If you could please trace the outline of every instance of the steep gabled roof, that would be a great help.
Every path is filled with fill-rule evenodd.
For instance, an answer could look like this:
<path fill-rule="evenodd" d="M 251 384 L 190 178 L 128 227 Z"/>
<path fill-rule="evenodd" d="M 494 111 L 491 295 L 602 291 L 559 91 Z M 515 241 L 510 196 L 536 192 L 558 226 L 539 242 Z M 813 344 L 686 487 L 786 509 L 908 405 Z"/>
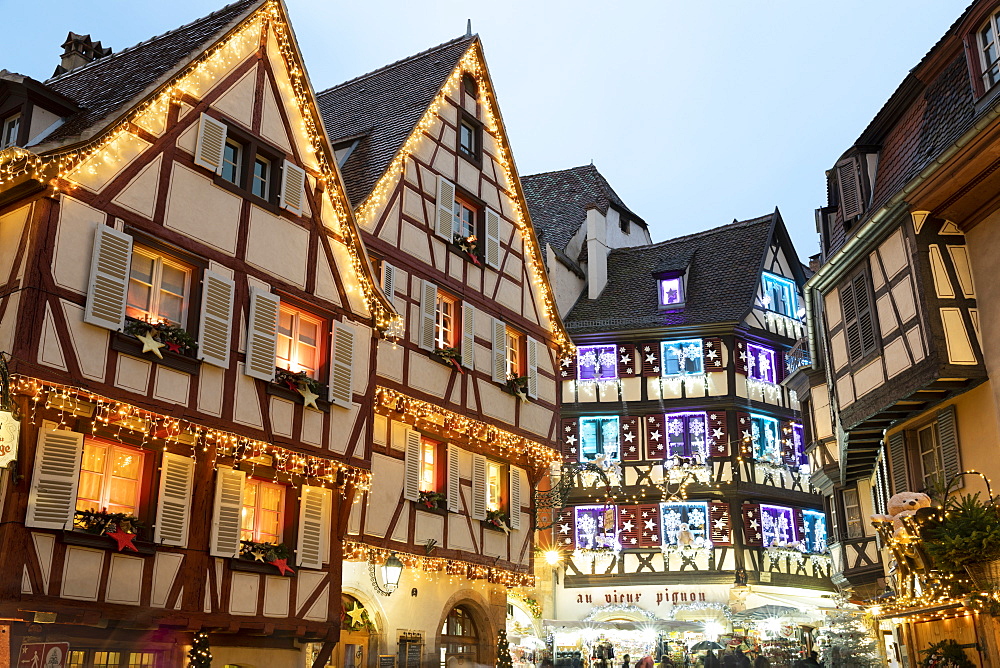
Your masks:
<path fill-rule="evenodd" d="M 199 54 L 258 6 L 263 4 L 264 0 L 240 0 L 191 23 L 45 81 L 46 86 L 76 103 L 81 109 L 44 140 L 46 146 L 74 140 L 92 128 L 99 128 L 134 106 L 140 96 L 162 82 L 179 68 Z"/>
<path fill-rule="evenodd" d="M 774 228 L 781 218 L 776 213 L 649 245 L 616 249 L 608 255 L 608 282 L 598 299 L 591 300 L 584 294 L 566 316 L 567 329 L 575 334 L 675 326 L 679 327 L 741 321 L 753 307 L 762 265 Z M 658 301 L 658 292 L 654 273 L 679 266 L 688 268 L 684 308 L 674 311 L 660 311 Z"/>
<path fill-rule="evenodd" d="M 351 203 L 355 208 L 369 195 L 468 48 L 478 37 L 463 36 L 318 93 L 318 106 L 329 137 L 335 146 L 345 138 L 358 138 L 358 143 L 341 169 Z"/>
<path fill-rule="evenodd" d="M 597 207 L 604 215 L 612 205 L 644 227 L 646 222 L 629 209 L 594 165 L 590 164 L 574 168 L 523 176 L 521 180 L 530 214 L 542 249 L 549 243 L 564 261 L 570 260 L 565 254 L 567 245 L 586 220 L 587 207 Z"/>

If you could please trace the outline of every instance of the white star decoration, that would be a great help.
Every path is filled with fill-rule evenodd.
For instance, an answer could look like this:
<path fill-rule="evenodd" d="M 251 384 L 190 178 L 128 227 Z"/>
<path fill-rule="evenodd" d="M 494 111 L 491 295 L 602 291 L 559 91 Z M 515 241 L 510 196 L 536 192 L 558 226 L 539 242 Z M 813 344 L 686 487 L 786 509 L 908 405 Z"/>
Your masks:
<path fill-rule="evenodd" d="M 650 364 L 655 364 L 656 360 L 654 355 L 653 354 L 650 354 L 646 355 L 646 362 Z"/>
<path fill-rule="evenodd" d="M 635 436 L 634 434 L 630 432 L 626 432 L 624 435 L 626 442 L 630 443 L 634 440 Z"/>
<path fill-rule="evenodd" d="M 718 530 L 724 530 L 726 524 L 724 518 L 721 518 L 714 521 L 714 527 Z"/>
<path fill-rule="evenodd" d="M 576 436 L 571 434 L 571 435 L 567 436 L 566 439 L 566 443 L 570 445 L 575 445 L 575 444 L 577 440 Z"/>
<path fill-rule="evenodd" d="M 631 356 L 627 354 L 626 354 L 621 357 L 620 362 L 627 365 L 631 362 Z"/>
<path fill-rule="evenodd" d="M 661 433 L 659 431 L 655 431 L 650 434 L 650 437 L 652 440 L 659 441 L 661 437 Z"/>
<path fill-rule="evenodd" d="M 570 528 L 568 524 L 560 524 L 560 526 L 559 530 L 561 534 L 568 534 L 570 530 Z"/>
<path fill-rule="evenodd" d="M 628 448 L 628 452 L 630 453 L 634 453 L 636 452 L 636 448 L 633 446 L 632 446 Z"/>
<path fill-rule="evenodd" d="M 716 428 L 714 429 L 713 430 L 713 438 L 715 439 L 719 439 L 723 437 L 724 433 L 723 429 L 721 428 Z"/>
<path fill-rule="evenodd" d="M 643 350 L 648 353 L 651 349 L 649 345 L 645 346 Z"/>
<path fill-rule="evenodd" d="M 298 391 L 303 398 L 304 407 L 311 407 L 318 410 L 318 407 L 316 401 L 319 397 L 319 395 L 313 392 L 308 385 L 300 385 Z"/>
<path fill-rule="evenodd" d="M 627 533 L 628 532 L 632 531 L 633 527 L 634 529 L 634 525 L 629 519 L 622 524 L 622 531 Z"/>
<path fill-rule="evenodd" d="M 568 367 L 572 361 L 568 358 L 563 358 L 561 361 L 561 366 L 564 367 Z"/>
<path fill-rule="evenodd" d="M 713 350 L 710 350 L 706 355 L 707 358 L 714 361 L 718 356 L 717 352 Z"/>
<path fill-rule="evenodd" d="M 751 528 L 756 529 L 760 526 L 756 519 L 752 520 L 751 520 L 750 524 Z"/>
<path fill-rule="evenodd" d="M 750 439 L 751 437 L 751 432 L 746 430 L 745 429 L 742 433 L 743 440 L 744 439 Z"/>
<path fill-rule="evenodd" d="M 645 528 L 646 530 L 651 532 L 655 530 L 655 521 L 651 519 L 645 521 Z"/>

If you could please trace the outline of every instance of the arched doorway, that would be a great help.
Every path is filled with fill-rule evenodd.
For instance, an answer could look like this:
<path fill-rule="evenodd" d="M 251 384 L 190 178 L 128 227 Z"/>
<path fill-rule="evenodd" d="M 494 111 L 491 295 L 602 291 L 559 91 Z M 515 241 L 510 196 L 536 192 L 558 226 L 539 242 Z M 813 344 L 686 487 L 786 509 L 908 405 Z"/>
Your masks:
<path fill-rule="evenodd" d="M 375 630 L 374 619 L 374 611 L 370 611 L 357 599 L 351 595 L 341 593 L 341 629 L 340 640 L 334 651 L 330 664 L 334 668 L 365 668 L 368 664 L 368 657 L 370 637 Z"/>
<path fill-rule="evenodd" d="M 479 654 L 480 633 L 469 609 L 462 604 L 452 609 L 445 619 L 440 632 L 440 668 L 470 668 L 475 664 L 479 663 Z"/>

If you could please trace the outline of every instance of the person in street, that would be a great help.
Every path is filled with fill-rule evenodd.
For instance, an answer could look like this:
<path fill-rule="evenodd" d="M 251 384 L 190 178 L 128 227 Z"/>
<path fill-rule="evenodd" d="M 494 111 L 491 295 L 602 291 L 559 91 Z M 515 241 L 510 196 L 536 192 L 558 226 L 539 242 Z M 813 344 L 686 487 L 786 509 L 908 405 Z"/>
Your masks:
<path fill-rule="evenodd" d="M 623 659 L 622 668 L 632 668 L 630 664 L 630 658 L 629 654 L 624 654 Z"/>
<path fill-rule="evenodd" d="M 768 659 L 762 654 L 758 654 L 753 664 L 753 668 L 770 668 L 770 663 Z"/>
<path fill-rule="evenodd" d="M 801 664 L 803 668 L 822 668 L 823 664 L 819 662 L 818 657 L 818 653 L 815 651 L 810 651 L 808 657 L 804 659 Z"/>
<path fill-rule="evenodd" d="M 735 653 L 731 652 L 726 652 L 722 658 L 722 664 L 723 668 L 739 668 L 739 665 Z"/>
<path fill-rule="evenodd" d="M 751 668 L 751 663 L 749 657 L 746 656 L 740 648 L 737 648 L 734 653 L 736 660 L 736 664 L 737 668 Z"/>
<path fill-rule="evenodd" d="M 704 668 L 720 668 L 721 664 L 719 659 L 712 650 L 709 650 L 704 658 Z"/>
<path fill-rule="evenodd" d="M 646 652 L 646 654 L 636 663 L 636 668 L 655 668 L 655 663 L 652 657 L 650 652 Z"/>

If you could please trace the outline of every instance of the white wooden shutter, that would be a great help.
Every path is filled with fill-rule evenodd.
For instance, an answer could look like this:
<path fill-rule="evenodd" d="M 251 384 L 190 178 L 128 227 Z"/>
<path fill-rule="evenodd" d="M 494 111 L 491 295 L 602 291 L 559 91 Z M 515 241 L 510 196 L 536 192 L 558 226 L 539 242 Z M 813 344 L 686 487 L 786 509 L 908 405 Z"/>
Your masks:
<path fill-rule="evenodd" d="M 421 435 L 415 430 L 407 428 L 405 439 L 403 492 L 405 499 L 415 501 L 419 498 L 420 486 Z"/>
<path fill-rule="evenodd" d="M 305 194 L 306 173 L 302 168 L 286 159 L 283 164 L 283 173 L 279 201 L 280 207 L 290 211 L 301 216 Z"/>
<path fill-rule="evenodd" d="M 533 398 L 537 398 L 538 394 L 538 365 L 539 343 L 536 339 L 527 338 L 527 392 L 529 397 Z"/>
<path fill-rule="evenodd" d="M 200 124 L 195 155 L 195 164 L 207 168 L 218 174 L 222 174 L 223 158 L 227 135 L 227 126 L 223 123 L 202 112 L 200 120 Z"/>
<path fill-rule="evenodd" d="M 507 361 L 506 356 L 506 325 L 501 319 L 493 318 L 492 327 L 492 352 L 493 362 L 492 377 L 493 381 L 503 383 L 507 381 L 506 374 Z"/>
<path fill-rule="evenodd" d="M 252 286 L 250 292 L 250 307 L 247 334 L 245 374 L 267 381 L 273 381 L 276 363 L 276 336 L 280 304 L 279 296 Z"/>
<path fill-rule="evenodd" d="M 509 470 L 509 506 L 508 515 L 510 528 L 516 530 L 521 529 L 521 520 L 523 473 L 520 468 L 511 466 Z"/>
<path fill-rule="evenodd" d="M 301 488 L 296 555 L 298 565 L 305 568 L 322 568 L 324 562 L 329 561 L 329 540 L 332 496 L 330 489 L 305 485 Z"/>
<path fill-rule="evenodd" d="M 353 401 L 353 369 L 354 347 L 356 334 L 353 326 L 343 322 L 334 322 L 332 342 L 329 388 L 329 402 L 344 408 L 351 408 Z"/>
<path fill-rule="evenodd" d="M 90 281 L 84 316 L 84 321 L 93 325 L 112 330 L 121 330 L 124 325 L 126 300 L 128 287 L 132 249 L 132 237 L 109 226 L 98 223 L 96 230 L 91 264 Z"/>
<path fill-rule="evenodd" d="M 235 284 L 230 278 L 205 270 L 203 280 L 203 289 L 199 329 L 200 337 L 198 350 L 200 359 L 215 366 L 228 369 Z"/>
<path fill-rule="evenodd" d="M 485 257 L 487 265 L 494 268 L 500 268 L 500 217 L 498 213 L 491 209 L 486 209 L 485 214 Z"/>
<path fill-rule="evenodd" d="M 381 274 L 382 280 L 381 284 L 382 290 L 386 297 L 391 301 L 394 299 L 395 294 L 396 272 L 396 268 L 386 261 L 382 261 L 381 266 Z"/>
<path fill-rule="evenodd" d="M 420 311 L 419 347 L 426 350 L 433 351 L 435 347 L 436 313 L 438 287 L 425 279 L 422 283 Z"/>
<path fill-rule="evenodd" d="M 186 547 L 190 514 L 191 497 L 195 464 L 192 458 L 176 454 L 165 452 L 162 461 L 157 511 L 155 523 L 154 540 L 165 545 Z"/>
<path fill-rule="evenodd" d="M 473 461 L 472 484 L 472 519 L 485 520 L 487 512 L 487 461 L 484 455 L 473 454 Z"/>
<path fill-rule="evenodd" d="M 462 366 L 471 369 L 475 369 L 475 308 L 471 303 L 463 302 L 462 307 L 462 333 L 461 348 Z"/>
<path fill-rule="evenodd" d="M 240 549 L 242 503 L 245 480 L 245 472 L 228 468 L 218 468 L 217 472 L 216 487 L 213 512 L 210 551 L 211 556 L 234 557 L 238 556 Z"/>
<path fill-rule="evenodd" d="M 454 215 L 455 195 L 455 185 L 446 179 L 438 176 L 435 230 L 436 235 L 445 239 L 449 242 L 453 240 L 455 221 Z"/>
<path fill-rule="evenodd" d="M 39 431 L 25 523 L 27 527 L 55 529 L 72 529 L 76 503 L 80 464 L 82 456 L 84 435 L 73 431 L 44 429 Z"/>
<path fill-rule="evenodd" d="M 449 443 L 447 447 L 447 481 L 446 485 L 447 497 L 447 509 L 451 512 L 459 512 L 461 507 L 460 486 L 460 452 L 457 446 Z"/>

